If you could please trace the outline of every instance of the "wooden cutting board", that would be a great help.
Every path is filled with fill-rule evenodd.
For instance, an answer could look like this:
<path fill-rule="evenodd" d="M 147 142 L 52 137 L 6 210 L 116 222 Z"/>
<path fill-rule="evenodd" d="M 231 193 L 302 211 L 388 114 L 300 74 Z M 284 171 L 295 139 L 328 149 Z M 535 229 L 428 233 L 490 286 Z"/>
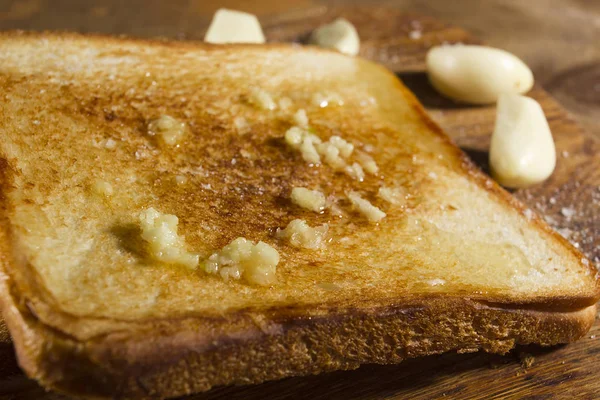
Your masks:
<path fill-rule="evenodd" d="M 588 335 L 577 343 L 551 348 L 521 347 L 505 356 L 484 354 L 448 354 L 406 361 L 399 365 L 380 366 L 368 365 L 354 371 L 330 373 L 312 377 L 294 378 L 253 386 L 216 389 L 191 399 L 267 399 L 303 398 L 310 399 L 391 398 L 395 399 L 416 398 L 507 399 L 514 398 L 545 399 L 551 397 L 593 399 L 600 395 L 600 324 L 596 323 Z M 362 40 L 361 56 L 382 63 L 392 70 L 413 90 L 432 116 L 483 169 L 487 169 L 487 150 L 495 116 L 494 107 L 474 107 L 458 105 L 439 96 L 428 84 L 424 70 L 424 57 L 429 46 L 447 42 L 479 43 L 477 39 L 464 30 L 429 17 L 405 14 L 394 8 L 317 7 L 261 19 L 269 41 L 302 42 L 314 28 L 339 16 L 343 16 L 355 24 Z M 597 264 L 600 260 L 600 141 L 581 129 L 568 114 L 541 88 L 537 87 L 529 94 L 541 103 L 552 129 L 558 152 L 558 163 L 554 175 L 542 185 L 513 193 L 533 210 L 544 216 L 548 223 L 569 239 Z M 0 324 L 0 399 L 62 399 L 59 395 L 49 394 L 20 372 L 5 328 Z"/>

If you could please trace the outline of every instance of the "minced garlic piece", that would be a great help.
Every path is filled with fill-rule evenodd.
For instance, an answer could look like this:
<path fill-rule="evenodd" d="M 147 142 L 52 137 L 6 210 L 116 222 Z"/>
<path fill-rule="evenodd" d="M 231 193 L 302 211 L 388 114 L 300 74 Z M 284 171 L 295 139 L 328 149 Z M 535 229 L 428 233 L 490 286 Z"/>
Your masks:
<path fill-rule="evenodd" d="M 368 200 L 362 198 L 358 193 L 354 192 L 349 192 L 348 197 L 355 208 L 362 214 L 371 222 L 377 222 L 386 217 L 386 213 L 385 213 L 375 206 L 371 204 Z"/>
<path fill-rule="evenodd" d="M 285 135 L 285 140 L 288 145 L 293 148 L 300 151 L 304 160 L 310 163 L 317 164 L 321 161 L 320 157 L 314 145 L 322 142 L 316 135 L 312 134 L 307 131 L 296 126 L 289 128 Z"/>
<path fill-rule="evenodd" d="M 317 150 L 315 147 L 315 141 L 309 137 L 305 137 L 300 147 L 300 149 L 303 159 L 308 162 L 314 164 L 319 164 L 321 160 Z"/>
<path fill-rule="evenodd" d="M 115 148 L 117 143 L 116 141 L 111 138 L 108 138 L 104 144 L 104 147 L 111 150 Z"/>
<path fill-rule="evenodd" d="M 292 107 L 293 103 L 291 99 L 288 97 L 283 97 L 279 99 L 278 104 L 279 108 L 283 111 L 287 111 L 288 109 Z"/>
<path fill-rule="evenodd" d="M 94 193 L 101 196 L 108 197 L 112 195 L 114 193 L 112 185 L 108 182 L 103 180 L 99 179 L 95 180 L 92 186 L 92 189 Z"/>
<path fill-rule="evenodd" d="M 343 158 L 348 158 L 352 154 L 354 147 L 354 145 L 350 143 L 338 136 L 334 136 L 330 137 L 329 142 L 333 145 L 339 150 L 340 154 Z"/>
<path fill-rule="evenodd" d="M 357 152 L 356 157 L 359 163 L 360 163 L 364 170 L 374 175 L 378 173 L 379 169 L 377 164 L 373 158 L 369 155 L 363 152 Z"/>
<path fill-rule="evenodd" d="M 272 97 L 268 92 L 260 88 L 256 88 L 251 91 L 250 97 L 250 102 L 255 105 L 263 109 L 268 110 L 273 110 L 276 108 L 276 104 Z"/>
<path fill-rule="evenodd" d="M 324 162 L 331 167 L 336 170 L 340 170 L 346 167 L 346 163 L 343 158 L 340 157 L 340 150 L 336 146 L 329 142 L 317 144 L 316 148 L 319 154 L 324 158 Z"/>
<path fill-rule="evenodd" d="M 170 146 L 176 145 L 184 134 L 186 130 L 186 124 L 168 115 L 162 115 L 157 119 L 151 121 L 148 126 L 148 133 L 151 135 L 157 135 L 161 141 Z"/>
<path fill-rule="evenodd" d="M 185 238 L 178 235 L 178 219 L 175 215 L 163 214 L 152 208 L 141 212 L 139 216 L 141 231 L 141 236 L 148 244 L 148 249 L 151 256 L 156 260 L 167 263 L 183 265 L 191 269 L 195 269 L 198 265 L 199 261 L 199 255 L 188 252 L 185 248 Z"/>
<path fill-rule="evenodd" d="M 187 180 L 186 176 L 182 175 L 176 175 L 175 177 L 175 181 L 178 185 L 182 185 L 186 183 L 187 181 Z"/>
<path fill-rule="evenodd" d="M 309 122 L 308 117 L 304 109 L 300 109 L 294 114 L 293 119 L 295 124 L 302 128 L 308 128 Z"/>
<path fill-rule="evenodd" d="M 242 237 L 234 240 L 219 251 L 211 255 L 204 263 L 204 268 L 206 272 L 215 274 L 218 273 L 224 280 L 244 278 L 248 282 L 260 285 L 268 285 L 274 283 L 276 279 L 276 267 L 279 262 L 279 253 L 271 246 L 261 241 L 256 244 Z"/>
<path fill-rule="evenodd" d="M 324 210 L 327 204 L 325 196 L 322 192 L 301 187 L 293 187 L 291 194 L 291 199 L 293 203 L 309 210 L 316 212 L 320 212 Z"/>
<path fill-rule="evenodd" d="M 294 148 L 299 148 L 300 145 L 305 134 L 305 131 L 298 127 L 294 126 L 287 130 L 285 134 L 285 139 L 287 144 Z"/>
<path fill-rule="evenodd" d="M 397 205 L 404 203 L 405 199 L 405 194 L 404 190 L 400 188 L 396 188 L 380 187 L 378 191 L 378 196 L 384 200 L 392 204 Z"/>
<path fill-rule="evenodd" d="M 295 219 L 290 222 L 284 230 L 278 229 L 276 234 L 278 238 L 288 239 L 291 245 L 295 247 L 301 247 L 309 249 L 317 249 L 322 246 L 328 229 L 328 225 L 324 224 L 319 227 L 310 227 L 305 220 Z"/>
<path fill-rule="evenodd" d="M 250 128 L 250 126 L 248 122 L 245 117 L 239 116 L 238 116 L 233 119 L 233 123 L 236 130 L 239 135 L 243 135 L 249 132 Z"/>
<path fill-rule="evenodd" d="M 357 163 L 353 163 L 352 165 L 349 165 L 345 167 L 344 171 L 351 177 L 361 182 L 365 179 L 365 174 L 362 167 Z"/>

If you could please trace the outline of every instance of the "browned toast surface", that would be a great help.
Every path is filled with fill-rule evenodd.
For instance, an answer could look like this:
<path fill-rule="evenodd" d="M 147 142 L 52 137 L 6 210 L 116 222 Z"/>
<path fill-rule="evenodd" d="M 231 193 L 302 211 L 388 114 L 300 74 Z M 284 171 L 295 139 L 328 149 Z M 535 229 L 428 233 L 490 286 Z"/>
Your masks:
<path fill-rule="evenodd" d="M 216 46 L 194 43 L 168 43 L 70 35 L 12 34 L 0 37 L 0 82 L 4 96 L 0 110 L 2 193 L 2 254 L 4 306 L 23 368 L 48 385 L 79 392 L 64 371 L 66 355 L 88 366 L 94 381 L 124 378 L 114 384 L 122 393 L 144 391 L 143 379 L 162 396 L 206 389 L 217 384 L 253 382 L 296 374 L 354 367 L 362 362 L 395 362 L 407 357 L 457 349 L 505 352 L 516 343 L 550 344 L 574 340 L 590 328 L 598 295 L 596 271 L 574 248 L 478 171 L 427 116 L 409 91 L 388 71 L 367 61 L 300 46 Z M 270 243 L 280 253 L 276 284 L 264 287 L 150 260 L 140 237 L 138 214 L 149 206 L 178 217 L 187 246 L 205 258 L 239 236 Z M 374 158 L 380 171 L 359 181 L 325 166 L 310 166 L 282 139 L 298 109 L 306 110 L 312 130 L 323 140 L 337 134 Z M 294 218 L 303 218 L 312 226 L 328 223 L 330 241 L 320 250 L 296 249 L 274 235 Z M 325 192 L 342 210 L 341 218 L 328 211 L 317 214 L 290 203 L 292 187 L 307 187 Z M 166 146 L 148 133 L 148 124 L 164 113 L 187 123 L 186 135 L 177 147 Z M 388 214 L 379 224 L 371 224 L 351 207 L 346 195 L 350 190 L 358 192 Z M 401 189 L 408 195 L 401 205 L 388 204 L 376 195 L 381 186 Z M 252 103 L 252 93 L 260 88 L 277 102 L 276 110 L 265 110 Z M 91 189 L 97 180 L 110 183 L 115 192 L 109 197 L 96 196 Z M 57 344 L 59 357 L 49 363 L 48 343 Z M 242 133 L 233 121 L 240 116 L 249 124 Z M 190 379 L 172 380 L 181 370 L 190 374 Z M 353 339 L 354 347 L 331 343 Z M 325 108 L 314 97 L 331 99 Z M 226 365 L 238 373 L 237 377 L 225 373 Z M 279 348 L 287 363 L 274 356 Z M 245 377 L 244 368 L 259 369 Z"/>

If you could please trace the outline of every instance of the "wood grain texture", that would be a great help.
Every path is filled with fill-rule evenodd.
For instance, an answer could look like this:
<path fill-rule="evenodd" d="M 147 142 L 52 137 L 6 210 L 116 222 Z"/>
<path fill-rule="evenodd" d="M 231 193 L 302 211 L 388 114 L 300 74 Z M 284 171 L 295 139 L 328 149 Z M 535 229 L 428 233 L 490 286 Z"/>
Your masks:
<path fill-rule="evenodd" d="M 506 357 L 484 354 L 451 354 L 408 361 L 396 366 L 364 366 L 356 371 L 331 373 L 313 377 L 295 378 L 255 386 L 223 388 L 190 398 L 196 399 L 289 398 L 324 399 L 370 398 L 462 398 L 466 399 L 509 398 L 596 398 L 599 389 L 597 366 L 600 361 L 600 326 L 598 322 L 587 337 L 577 343 L 553 349 L 519 348 Z M 356 24 L 363 41 L 361 55 L 386 64 L 414 91 L 433 116 L 471 157 L 483 168 L 487 168 L 487 149 L 494 119 L 494 107 L 462 107 L 441 97 L 430 87 L 423 72 L 424 55 L 428 46 L 446 41 L 478 42 L 474 35 L 432 17 L 420 17 L 392 8 L 329 7 L 317 6 L 262 18 L 268 38 L 273 41 L 300 41 L 316 26 L 342 14 Z M 532 210 L 544 215 L 547 221 L 580 247 L 591 258 L 600 261 L 600 142 L 576 124 L 571 116 L 538 85 L 530 95 L 540 101 L 549 120 L 559 154 L 556 172 L 546 183 L 530 189 L 515 192 Z M 0 2 L 0 23 L 3 28 L 65 28 L 82 31 L 99 31 L 139 35 L 201 38 L 212 8 L 201 1 L 171 1 L 167 7 L 151 2 L 130 1 L 124 6 L 115 1 L 76 3 L 72 1 L 52 1 L 53 8 L 45 0 L 24 0 L 20 2 Z M 0 399 L 62 399 L 59 395 L 49 394 L 20 373 L 5 330 L 0 325 Z M 591 79 L 600 75 L 591 55 L 591 61 L 557 75 L 548 74 L 552 86 L 567 94 L 581 85 L 578 72 Z M 450 6 L 441 1 L 422 3 L 400 1 L 405 7 L 435 15 L 445 14 L 451 21 L 463 18 Z M 574 104 L 593 104 L 596 98 L 590 92 L 579 94 Z M 511 5 L 499 18 L 509 18 L 516 8 L 516 2 L 504 2 Z M 283 8 L 281 4 L 267 2 L 265 10 Z M 410 32 L 421 31 L 420 37 L 411 39 Z M 475 1 L 465 1 L 477 11 Z M 551 0 L 540 0 L 548 6 L 555 3 Z M 492 7 L 498 7 L 499 1 L 491 0 Z M 527 354 L 533 355 L 534 361 L 531 366 Z M 309 2 L 293 1 L 299 7 Z M 164 11 L 159 18 L 155 12 L 159 8 Z M 473 23 L 465 19 L 465 25 Z"/>

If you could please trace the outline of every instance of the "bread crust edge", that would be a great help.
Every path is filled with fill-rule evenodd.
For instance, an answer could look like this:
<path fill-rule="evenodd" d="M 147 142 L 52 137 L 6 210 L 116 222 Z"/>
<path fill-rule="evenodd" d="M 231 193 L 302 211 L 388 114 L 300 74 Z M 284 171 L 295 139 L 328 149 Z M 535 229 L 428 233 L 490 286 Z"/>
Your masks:
<path fill-rule="evenodd" d="M 536 344 L 547 346 L 571 342 L 584 336 L 594 323 L 597 305 L 592 305 L 578 310 L 561 312 L 509 308 L 486 304 L 466 298 L 430 298 L 408 306 L 403 304 L 373 309 L 356 309 L 313 317 L 249 319 L 234 331 L 214 336 L 192 329 L 178 333 L 154 331 L 119 332 L 83 342 L 68 336 L 42 323 L 24 304 L 20 304 L 8 279 L 3 279 L 3 313 L 12 334 L 20 367 L 44 387 L 68 394 L 93 398 L 165 398 L 205 391 L 217 386 L 251 384 L 295 376 L 304 376 L 339 370 L 351 370 L 367 363 L 385 364 L 398 363 L 405 359 L 454 351 L 461 353 L 483 350 L 492 353 L 504 354 L 517 345 Z"/>

